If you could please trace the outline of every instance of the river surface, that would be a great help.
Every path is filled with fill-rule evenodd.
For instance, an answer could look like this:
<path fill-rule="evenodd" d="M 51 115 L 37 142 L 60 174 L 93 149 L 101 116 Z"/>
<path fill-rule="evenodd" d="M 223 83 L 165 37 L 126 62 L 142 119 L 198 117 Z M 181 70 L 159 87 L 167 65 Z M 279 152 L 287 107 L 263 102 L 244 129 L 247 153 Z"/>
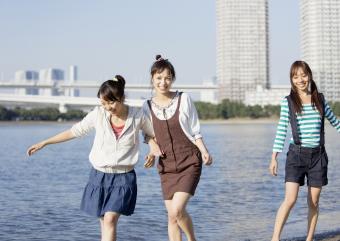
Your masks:
<path fill-rule="evenodd" d="M 31 157 L 26 156 L 26 148 L 36 142 L 69 128 L 73 123 L 0 123 L 0 241 L 18 240 L 25 241 L 71 241 L 75 240 L 88 241 L 99 240 L 99 223 L 97 219 L 86 215 L 79 208 L 83 190 L 87 181 L 90 168 L 88 157 L 94 135 L 47 147 Z M 279 156 L 279 172 L 277 177 L 271 177 L 268 173 L 268 166 L 277 124 L 260 124 L 203 124 L 202 129 L 204 139 L 214 159 L 214 165 L 204 168 L 196 194 L 189 203 L 188 210 L 192 217 L 198 241 L 219 241 L 270 240 L 276 212 L 284 196 L 284 172 L 285 152 Z M 118 229 L 118 240 L 131 241 L 167 241 L 167 221 L 166 212 L 162 199 L 159 178 L 156 168 L 144 169 L 141 161 L 135 166 L 138 178 L 138 193 L 137 204 L 134 215 L 120 218 Z M 320 213 L 317 233 L 338 230 L 340 226 L 340 176 L 338 171 L 340 166 L 340 135 L 330 126 L 326 126 L 326 147 L 329 159 L 329 183 L 322 191 L 320 202 Z M 297 203 L 290 216 L 283 232 L 282 238 L 300 237 L 305 235 L 306 229 L 307 207 L 306 202 L 307 186 L 301 188 Z M 141 159 L 147 151 L 147 146 L 142 144 Z"/>

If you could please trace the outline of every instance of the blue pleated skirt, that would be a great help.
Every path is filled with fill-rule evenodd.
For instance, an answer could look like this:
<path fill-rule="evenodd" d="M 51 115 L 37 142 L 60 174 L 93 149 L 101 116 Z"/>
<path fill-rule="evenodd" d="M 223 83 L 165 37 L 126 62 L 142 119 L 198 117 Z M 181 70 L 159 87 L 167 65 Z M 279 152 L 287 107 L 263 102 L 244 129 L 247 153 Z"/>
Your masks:
<path fill-rule="evenodd" d="M 85 188 L 82 199 L 81 204 L 81 210 L 92 216 L 100 217 L 104 216 L 105 212 L 116 212 L 125 215 L 129 215 L 133 214 L 135 207 L 137 195 L 137 189 L 136 174 L 134 170 L 127 173 L 116 174 L 112 173 L 105 173 L 92 168 L 90 173 L 89 180 Z"/>

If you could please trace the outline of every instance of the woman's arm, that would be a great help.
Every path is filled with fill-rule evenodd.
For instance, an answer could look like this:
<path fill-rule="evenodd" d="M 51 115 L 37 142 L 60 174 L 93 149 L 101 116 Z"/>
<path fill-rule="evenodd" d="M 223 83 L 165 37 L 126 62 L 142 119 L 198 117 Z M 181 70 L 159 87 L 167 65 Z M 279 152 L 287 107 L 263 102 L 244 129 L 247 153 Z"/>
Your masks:
<path fill-rule="evenodd" d="M 282 152 L 283 150 L 286 137 L 289 123 L 289 111 L 288 102 L 286 98 L 284 98 L 281 102 L 280 118 L 278 123 L 277 128 L 276 134 L 273 146 L 273 152 Z"/>
<path fill-rule="evenodd" d="M 69 130 L 62 132 L 52 137 L 35 144 L 28 148 L 27 153 L 29 156 L 33 154 L 47 145 L 52 144 L 54 144 L 67 141 L 72 139 L 76 137 L 71 130 L 70 128 Z"/>
<path fill-rule="evenodd" d="M 270 173 L 274 176 L 277 176 L 278 164 L 277 160 L 278 152 L 274 152 L 273 151 L 272 156 L 269 168 Z"/>
<path fill-rule="evenodd" d="M 202 159 L 204 164 L 207 165 L 211 165 L 212 163 L 212 158 L 207 149 L 204 143 L 202 138 L 200 138 L 195 140 L 195 144 L 199 149 L 202 155 Z"/>
<path fill-rule="evenodd" d="M 153 166 L 154 165 L 155 157 L 159 156 L 163 156 L 163 155 L 162 151 L 161 151 L 159 146 L 156 141 L 155 138 L 150 138 L 148 142 L 149 148 L 149 153 L 145 158 L 145 160 L 144 167 L 149 168 Z"/>
<path fill-rule="evenodd" d="M 325 107 L 324 112 L 325 110 L 325 116 L 334 128 L 336 128 L 339 133 L 340 131 L 340 120 L 338 119 L 337 119 L 332 110 L 328 104 L 329 103 L 325 102 Z"/>
<path fill-rule="evenodd" d="M 273 147 L 273 151 L 269 167 L 269 170 L 272 175 L 275 176 L 277 175 L 278 166 L 277 157 L 280 152 L 282 152 L 284 145 L 288 127 L 289 121 L 289 111 L 287 99 L 286 98 L 281 101 L 281 105 L 280 118 L 277 128 L 276 134 Z"/>
<path fill-rule="evenodd" d="M 203 138 L 200 132 L 200 125 L 197 111 L 195 106 L 189 95 L 183 93 L 182 96 L 181 106 L 184 106 L 184 112 L 187 117 L 187 128 L 188 128 L 191 135 L 195 141 L 194 142 L 200 151 L 202 155 L 202 160 L 205 165 L 211 165 L 212 163 L 212 158 L 207 149 L 206 146 L 203 141 Z"/>
<path fill-rule="evenodd" d="M 47 145 L 52 144 L 54 144 L 67 141 L 77 137 L 80 137 L 85 135 L 95 128 L 95 122 L 99 109 L 97 106 L 95 109 L 90 112 L 79 122 L 73 125 L 70 129 L 60 133 L 52 137 L 35 144 L 28 148 L 27 153 L 29 156 L 33 154 Z"/>

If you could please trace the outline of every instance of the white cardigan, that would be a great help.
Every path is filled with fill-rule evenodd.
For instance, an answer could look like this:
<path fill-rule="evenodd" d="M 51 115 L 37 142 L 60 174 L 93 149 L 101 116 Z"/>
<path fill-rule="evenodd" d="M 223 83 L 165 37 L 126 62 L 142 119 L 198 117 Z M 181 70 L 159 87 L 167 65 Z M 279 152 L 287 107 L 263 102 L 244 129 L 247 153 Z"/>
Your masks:
<path fill-rule="evenodd" d="M 128 116 L 122 133 L 117 139 L 112 129 L 110 122 L 110 113 L 101 106 L 97 107 L 86 115 L 83 120 L 73 125 L 71 130 L 75 137 L 80 137 L 85 135 L 95 128 L 96 131 L 94 141 L 89 157 L 90 162 L 94 168 L 100 171 L 108 173 L 125 173 L 131 171 L 138 160 L 139 152 L 139 132 L 141 129 L 146 136 L 154 137 L 152 125 L 148 118 L 145 118 L 143 111 L 137 108 L 129 106 Z"/>

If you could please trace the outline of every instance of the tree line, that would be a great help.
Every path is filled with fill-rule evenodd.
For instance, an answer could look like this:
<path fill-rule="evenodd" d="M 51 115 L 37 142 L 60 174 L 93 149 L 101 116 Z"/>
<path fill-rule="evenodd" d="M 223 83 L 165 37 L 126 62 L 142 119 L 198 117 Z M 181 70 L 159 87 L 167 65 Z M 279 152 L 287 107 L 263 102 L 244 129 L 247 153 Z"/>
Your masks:
<path fill-rule="evenodd" d="M 240 102 L 236 102 L 225 99 L 221 103 L 217 104 L 208 103 L 204 102 L 194 102 L 200 119 L 218 119 L 241 118 L 254 118 L 252 119 L 261 118 L 278 118 L 280 114 L 280 105 L 267 105 L 263 107 L 259 105 L 249 106 L 244 104 Z M 331 108 L 336 116 L 340 116 L 340 102 L 330 102 L 329 104 Z"/>
<path fill-rule="evenodd" d="M 13 120 L 20 121 L 55 121 L 64 120 L 68 121 L 73 120 L 79 120 L 83 118 L 86 114 L 83 110 L 70 110 L 66 113 L 60 113 L 57 108 L 42 108 L 26 109 L 17 107 L 13 109 L 8 109 L 0 105 L 0 121 L 9 121 Z"/>
<path fill-rule="evenodd" d="M 204 120 L 211 119 L 247 118 L 278 118 L 280 114 L 280 105 L 270 105 L 262 106 L 258 105 L 252 106 L 248 106 L 240 102 L 231 101 L 227 99 L 218 104 L 214 104 L 205 102 L 195 102 L 199 118 Z M 83 110 L 70 110 L 66 113 L 60 113 L 57 108 L 42 108 L 28 109 L 20 108 L 10 109 L 0 106 L 0 121 L 20 120 L 31 121 L 38 121 L 79 120 L 83 118 L 86 114 Z M 336 116 L 340 116 L 340 102 L 330 102 L 329 104 Z"/>

